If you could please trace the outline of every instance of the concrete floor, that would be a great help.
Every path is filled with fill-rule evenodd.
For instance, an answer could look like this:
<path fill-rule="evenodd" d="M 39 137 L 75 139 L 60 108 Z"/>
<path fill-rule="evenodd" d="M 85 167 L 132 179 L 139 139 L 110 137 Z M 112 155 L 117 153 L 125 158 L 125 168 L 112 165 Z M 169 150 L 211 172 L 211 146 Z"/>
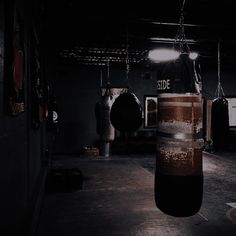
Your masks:
<path fill-rule="evenodd" d="M 98 158 L 59 156 L 53 162 L 53 167 L 77 167 L 82 171 L 84 178 L 84 182 L 83 189 L 72 192 L 56 193 L 49 193 L 45 195 L 37 232 L 37 236 L 119 236 L 220 236 L 231 236 L 236 235 L 236 154 L 228 153 L 224 153 L 212 154 L 204 153 L 203 159 L 204 175 L 204 190 L 203 203 L 199 212 L 195 216 L 178 218 L 170 216 L 163 213 L 156 208 L 154 200 L 154 181 L 155 159 L 155 155 L 141 156 L 136 155 L 124 156 L 113 156 L 109 159 Z"/>

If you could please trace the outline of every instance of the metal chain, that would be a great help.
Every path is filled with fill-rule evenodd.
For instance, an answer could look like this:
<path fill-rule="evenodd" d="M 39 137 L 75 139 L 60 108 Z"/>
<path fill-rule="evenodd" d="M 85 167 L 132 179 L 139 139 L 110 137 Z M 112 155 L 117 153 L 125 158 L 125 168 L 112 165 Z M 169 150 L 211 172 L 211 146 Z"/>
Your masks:
<path fill-rule="evenodd" d="M 174 44 L 179 46 L 180 51 L 183 52 L 185 51 L 185 48 L 183 47 L 186 47 L 188 53 L 190 50 L 190 49 L 187 42 L 185 34 L 184 25 L 184 12 L 185 0 L 183 0 L 182 4 L 180 8 L 180 14 L 179 27 L 177 31 L 176 37 L 175 38 L 175 42 Z"/>
<path fill-rule="evenodd" d="M 103 80 L 103 75 L 102 68 L 100 70 L 100 92 L 102 96 L 102 94 Z"/>
<path fill-rule="evenodd" d="M 110 88 L 111 84 L 110 83 L 110 58 L 108 58 L 107 61 L 107 82 L 105 95 L 110 96 L 112 100 L 111 86 Z"/>
<path fill-rule="evenodd" d="M 126 39 L 126 77 L 128 88 L 130 87 L 129 80 L 130 65 L 129 54 L 129 39 L 128 30 L 127 28 Z"/>
<path fill-rule="evenodd" d="M 130 68 L 129 59 L 129 45 L 128 36 L 128 32 L 127 30 L 126 41 L 126 74 L 127 82 L 129 78 L 128 79 L 129 75 Z"/>
<path fill-rule="evenodd" d="M 218 64 L 218 84 L 222 83 L 221 82 L 221 78 L 219 77 L 221 77 L 220 64 L 220 42 L 219 40 L 217 46 L 217 50 Z"/>
<path fill-rule="evenodd" d="M 221 68 L 220 53 L 220 41 L 219 39 L 217 46 L 217 60 L 218 58 L 217 63 L 218 70 L 217 73 L 218 79 L 217 88 L 215 93 L 215 97 L 218 98 L 222 97 L 224 98 L 225 96 L 222 85 L 221 84 Z"/>
<path fill-rule="evenodd" d="M 107 62 L 107 84 L 110 84 L 110 61 L 108 57 Z"/>

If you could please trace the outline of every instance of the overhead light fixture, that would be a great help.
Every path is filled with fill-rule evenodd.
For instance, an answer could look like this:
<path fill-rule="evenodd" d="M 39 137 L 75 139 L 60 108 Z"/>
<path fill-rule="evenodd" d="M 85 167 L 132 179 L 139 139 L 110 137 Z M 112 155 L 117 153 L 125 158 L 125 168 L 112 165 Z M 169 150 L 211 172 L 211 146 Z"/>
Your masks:
<path fill-rule="evenodd" d="M 196 52 L 190 52 L 189 54 L 189 58 L 192 60 L 196 60 L 198 58 L 199 54 Z"/>
<path fill-rule="evenodd" d="M 157 63 L 165 62 L 173 60 L 175 60 L 180 56 L 180 52 L 177 51 L 173 49 L 166 49 L 163 48 L 159 49 L 154 49 L 149 51 L 148 58 L 153 61 Z"/>

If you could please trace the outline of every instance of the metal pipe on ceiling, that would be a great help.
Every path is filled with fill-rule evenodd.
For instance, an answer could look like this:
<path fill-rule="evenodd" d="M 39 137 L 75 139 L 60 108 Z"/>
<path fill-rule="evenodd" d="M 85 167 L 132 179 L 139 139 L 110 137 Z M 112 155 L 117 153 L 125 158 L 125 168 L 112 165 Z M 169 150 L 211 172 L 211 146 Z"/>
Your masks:
<path fill-rule="evenodd" d="M 207 43 L 217 43 L 219 39 L 217 38 L 215 39 L 186 39 L 186 42 L 189 44 Z M 151 41 L 154 42 L 167 43 L 171 43 L 178 42 L 178 39 L 177 42 L 175 38 L 153 37 L 149 37 L 151 38 L 147 38 Z M 235 44 L 236 42 L 236 40 L 232 39 L 221 39 L 222 42 L 226 43 Z"/>
<path fill-rule="evenodd" d="M 153 42 L 168 43 L 173 43 L 175 42 L 177 43 L 181 40 L 177 40 L 174 38 L 170 38 L 156 37 L 152 37 L 148 39 L 151 40 Z M 186 39 L 186 42 L 190 44 L 194 44 L 202 42 L 202 41 L 191 39 Z"/>
<path fill-rule="evenodd" d="M 170 22 L 166 22 L 156 21 L 152 19 L 147 19 L 143 18 L 143 19 L 130 20 L 129 23 L 144 23 L 156 25 L 165 26 L 180 26 L 180 25 L 179 21 L 178 23 Z M 212 24 L 208 25 L 210 24 L 205 25 L 199 24 L 184 23 L 183 26 L 190 27 L 208 28 L 231 28 L 234 26 L 226 25 Z"/>

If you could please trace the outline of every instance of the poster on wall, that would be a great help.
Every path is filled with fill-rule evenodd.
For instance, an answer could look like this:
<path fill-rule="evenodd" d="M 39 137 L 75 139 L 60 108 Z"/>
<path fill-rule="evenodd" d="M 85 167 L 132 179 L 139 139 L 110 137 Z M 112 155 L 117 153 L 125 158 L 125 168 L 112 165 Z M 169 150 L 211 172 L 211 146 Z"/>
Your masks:
<path fill-rule="evenodd" d="M 234 127 L 235 129 L 236 125 L 236 98 L 234 97 L 230 98 L 227 98 L 228 103 L 229 119 L 229 125 L 230 127 Z"/>
<path fill-rule="evenodd" d="M 11 75 L 9 98 L 9 106 L 10 114 L 14 116 L 18 115 L 25 111 L 25 104 L 24 83 L 24 49 L 24 39 L 23 34 L 24 36 L 23 26 L 22 22 L 16 9 L 14 11 L 13 24 L 12 45 L 12 56 L 11 71 Z"/>
<path fill-rule="evenodd" d="M 48 117 L 48 109 L 50 88 L 49 87 L 48 81 L 42 76 L 41 59 L 39 43 L 38 35 L 35 26 L 31 31 L 31 59 L 30 63 L 31 71 L 30 75 L 31 79 L 31 97 L 30 101 L 31 107 L 31 125 L 33 129 L 38 129 L 43 121 L 46 121 Z"/>

